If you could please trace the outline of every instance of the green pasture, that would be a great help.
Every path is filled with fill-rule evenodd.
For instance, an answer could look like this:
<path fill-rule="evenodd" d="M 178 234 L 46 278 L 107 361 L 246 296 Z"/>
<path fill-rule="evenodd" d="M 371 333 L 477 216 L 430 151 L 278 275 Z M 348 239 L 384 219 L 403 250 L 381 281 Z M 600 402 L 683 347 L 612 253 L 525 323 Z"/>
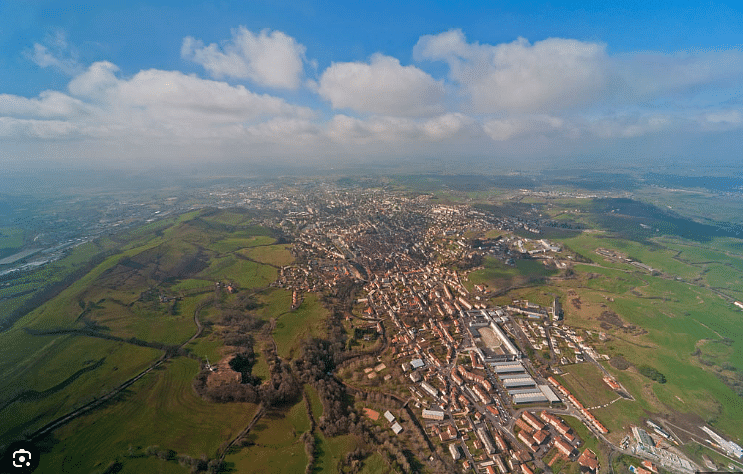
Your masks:
<path fill-rule="evenodd" d="M 257 343 L 254 348 L 255 354 L 255 363 L 252 368 L 251 374 L 259 378 L 264 381 L 270 379 L 270 370 L 267 362 L 265 357 L 263 353 L 263 348 L 260 343 Z"/>
<path fill-rule="evenodd" d="M 326 438 L 319 429 L 315 435 L 316 442 L 315 447 L 316 459 L 314 472 L 338 472 L 338 463 L 345 458 L 346 454 L 355 450 L 358 445 L 358 440 L 352 435 L 343 435 L 330 438 Z"/>
<path fill-rule="evenodd" d="M 284 473 L 291 472 L 304 472 L 307 462 L 304 445 L 300 440 L 302 433 L 310 428 L 304 401 L 300 401 L 289 409 L 268 411 L 255 425 L 246 438 L 254 444 L 227 455 L 225 459 L 226 464 L 237 472 Z"/>
<path fill-rule="evenodd" d="M 277 278 L 277 270 L 272 267 L 251 261 L 238 258 L 232 255 L 222 257 L 214 258 L 208 268 L 198 274 L 198 278 L 211 279 L 214 281 L 232 281 L 240 288 L 256 288 L 266 286 Z"/>
<path fill-rule="evenodd" d="M 213 333 L 206 334 L 202 332 L 202 336 L 196 339 L 184 347 L 188 350 L 196 357 L 203 361 L 207 356 L 211 363 L 217 363 L 223 356 L 223 352 L 224 344 L 221 338 L 217 334 Z"/>
<path fill-rule="evenodd" d="M 275 288 L 277 289 L 269 289 L 257 295 L 257 301 L 259 302 L 259 306 L 255 311 L 256 315 L 267 321 L 291 310 L 292 292 L 285 289 Z"/>
<path fill-rule="evenodd" d="M 274 243 L 275 239 L 269 236 L 253 235 L 246 231 L 230 234 L 230 237 L 219 240 L 210 245 L 210 248 L 221 253 L 231 253 L 244 248 L 249 248 L 261 246 L 267 246 Z"/>
<path fill-rule="evenodd" d="M 37 395 L 11 404 L 2 411 L 2 437 L 16 437 L 23 433 L 37 429 L 53 419 L 79 406 L 107 393 L 154 362 L 163 353 L 157 350 L 89 337 L 68 335 L 55 337 L 43 336 L 40 342 L 47 344 L 16 365 L 25 369 L 3 378 L 0 390 L 0 403 L 4 404 L 25 391 L 37 391 Z M 97 368 L 92 367 L 102 359 L 103 363 Z M 86 368 L 91 370 L 76 374 Z"/>
<path fill-rule="evenodd" d="M 587 275 L 583 282 L 586 288 L 616 294 L 624 294 L 637 287 L 647 285 L 646 276 L 641 273 L 581 264 L 576 264 L 573 269 Z"/>
<path fill-rule="evenodd" d="M 204 401 L 195 394 L 191 386 L 192 380 L 199 368 L 197 361 L 183 358 L 168 361 L 165 368 L 151 373 L 128 390 L 116 402 L 82 417 L 57 430 L 54 434 L 55 442 L 50 453 L 43 457 L 39 472 L 90 472 L 96 466 L 104 465 L 116 457 L 124 457 L 130 445 L 142 449 L 154 445 L 194 457 L 200 457 L 203 453 L 210 457 L 216 456 L 218 448 L 226 440 L 234 438 L 251 420 L 257 407 L 247 403 L 214 404 Z M 122 459 L 125 466 L 131 461 Z"/>
<path fill-rule="evenodd" d="M 319 337 L 324 334 L 324 326 L 328 313 L 321 303 L 316 295 L 312 293 L 304 294 L 304 300 L 300 306 L 295 310 L 281 314 L 277 322 L 273 335 L 277 346 L 278 353 L 282 358 L 291 357 L 294 350 L 299 348 L 300 341 L 312 336 Z"/>
<path fill-rule="evenodd" d="M 484 268 L 474 271 L 469 274 L 467 283 L 470 287 L 475 284 L 481 284 L 485 283 L 494 288 L 526 283 L 531 279 L 545 277 L 554 274 L 554 270 L 550 271 L 544 266 L 540 260 L 520 259 L 516 261 L 515 267 L 506 265 L 495 258 L 490 256 L 486 256 L 484 262 Z"/>
<path fill-rule="evenodd" d="M 246 249 L 239 252 L 250 258 L 259 262 L 277 266 L 285 266 L 293 263 L 294 259 L 290 252 L 291 245 L 286 244 L 275 244 L 277 245 L 260 246 Z"/>
<path fill-rule="evenodd" d="M 148 457 L 128 458 L 121 458 L 122 465 L 121 474 L 139 474 L 143 473 L 154 474 L 184 474 L 189 473 L 190 469 L 179 465 L 176 460 L 168 461 L 164 461 L 154 456 L 146 456 Z M 97 469 L 103 472 L 106 467 L 102 462 Z"/>
<path fill-rule="evenodd" d="M 186 292 L 190 290 L 194 290 L 201 289 L 205 288 L 212 289 L 215 282 L 210 280 L 189 278 L 188 279 L 178 280 L 178 282 L 170 286 L 169 289 L 174 292 Z"/>

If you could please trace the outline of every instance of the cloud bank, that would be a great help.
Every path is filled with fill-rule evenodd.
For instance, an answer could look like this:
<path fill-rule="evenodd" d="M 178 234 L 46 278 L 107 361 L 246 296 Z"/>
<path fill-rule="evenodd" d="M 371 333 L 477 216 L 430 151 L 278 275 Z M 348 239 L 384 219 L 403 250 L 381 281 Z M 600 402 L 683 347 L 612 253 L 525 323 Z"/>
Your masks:
<path fill-rule="evenodd" d="M 280 158 L 289 161 L 316 160 L 332 155 L 354 160 L 371 153 L 396 158 L 446 149 L 449 156 L 526 156 L 531 153 L 567 155 L 577 150 L 602 154 L 622 141 L 654 140 L 675 151 L 701 134 L 739 133 L 743 130 L 743 104 L 735 98 L 743 81 L 743 53 L 736 49 L 697 52 L 610 54 L 605 44 L 566 38 L 547 38 L 533 43 L 524 38 L 493 45 L 469 41 L 460 29 L 421 36 L 410 52 L 415 64 L 404 65 L 398 58 L 377 52 L 364 60 L 333 62 L 318 73 L 316 81 L 306 77 L 307 48 L 288 34 L 274 30 L 251 31 L 239 26 L 225 42 L 206 44 L 190 36 L 182 39 L 181 58 L 203 66 L 208 78 L 175 70 L 145 69 L 126 75 L 112 62 L 100 61 L 82 67 L 62 32 L 26 51 L 27 58 L 42 68 L 52 68 L 71 77 L 65 90 L 46 90 L 32 98 L 0 93 L 0 137 L 14 142 L 20 150 L 44 143 L 71 156 L 85 155 L 98 160 L 190 160 Z"/>

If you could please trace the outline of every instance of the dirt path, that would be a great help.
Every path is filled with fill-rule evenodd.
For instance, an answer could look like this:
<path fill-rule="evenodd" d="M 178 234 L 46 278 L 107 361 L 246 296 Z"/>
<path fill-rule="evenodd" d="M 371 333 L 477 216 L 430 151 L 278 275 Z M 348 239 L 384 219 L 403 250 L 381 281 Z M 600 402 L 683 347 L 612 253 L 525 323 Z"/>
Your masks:
<path fill-rule="evenodd" d="M 138 374 L 132 377 L 115 388 L 106 394 L 48 423 L 27 437 L 32 441 L 37 440 L 56 429 L 111 400 L 123 391 L 173 357 L 166 352 L 156 361 Z M 181 349 L 202 334 L 203 326 L 198 318 L 200 312 L 207 303 L 198 305 L 194 312 L 194 322 L 197 328 L 196 333 L 190 338 L 177 348 Z"/>
<path fill-rule="evenodd" d="M 241 431 L 225 448 L 221 454 L 218 459 L 221 465 L 224 461 L 224 459 L 232 446 L 233 446 L 237 443 L 248 434 L 253 427 L 262 417 L 265 414 L 266 410 L 261 403 L 256 413 L 246 428 Z"/>

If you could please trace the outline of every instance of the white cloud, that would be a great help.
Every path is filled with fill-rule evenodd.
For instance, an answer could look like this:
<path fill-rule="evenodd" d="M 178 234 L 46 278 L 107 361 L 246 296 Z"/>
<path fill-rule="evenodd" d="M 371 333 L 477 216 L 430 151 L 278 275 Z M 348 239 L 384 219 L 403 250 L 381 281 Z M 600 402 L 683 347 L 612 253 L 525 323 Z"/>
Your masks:
<path fill-rule="evenodd" d="M 365 119 L 360 119 L 338 114 L 333 117 L 327 124 L 325 128 L 325 134 L 334 142 L 344 144 L 365 144 L 369 143 L 408 144 L 418 141 L 437 142 L 459 138 L 473 137 L 476 133 L 477 127 L 475 120 L 461 114 L 447 114 L 421 121 L 408 118 L 385 116 L 375 116 Z"/>
<path fill-rule="evenodd" d="M 40 117 L 47 118 L 58 117 L 62 118 L 67 117 L 72 117 L 86 112 L 87 108 L 86 104 L 79 100 L 57 91 L 44 91 L 40 93 L 38 98 L 29 99 L 24 97 L 6 94 L 0 94 L 0 116 L 29 117 Z"/>
<path fill-rule="evenodd" d="M 119 69 L 116 65 L 106 61 L 103 61 L 94 63 L 84 72 L 75 78 L 69 83 L 68 88 L 73 95 L 85 97 L 91 99 L 104 97 L 109 89 L 115 88 L 120 82 L 116 75 Z"/>
<path fill-rule="evenodd" d="M 26 137 L 40 139 L 50 139 L 66 137 L 74 133 L 77 127 L 74 124 L 67 121 L 57 120 L 22 119 L 10 117 L 0 117 L 0 136 L 9 137 Z"/>
<path fill-rule="evenodd" d="M 291 37 L 280 31 L 264 29 L 257 35 L 242 26 L 232 31 L 232 38 L 220 46 L 214 43 L 205 46 L 203 42 L 192 37 L 184 38 L 181 50 L 182 58 L 201 64 L 214 78 L 231 77 L 241 79 L 248 79 L 260 85 L 277 88 L 295 89 L 299 87 L 303 73 L 303 64 L 306 48 Z"/>
<path fill-rule="evenodd" d="M 323 72 L 319 82 L 318 93 L 332 104 L 333 108 L 348 108 L 361 112 L 368 112 L 376 114 L 400 116 L 422 116 L 442 112 L 443 108 L 440 102 L 444 95 L 443 83 L 435 80 L 425 72 L 413 66 L 402 66 L 398 59 L 377 53 L 372 56 L 369 63 L 356 62 L 334 63 Z"/>
<path fill-rule="evenodd" d="M 537 115 L 538 116 L 521 116 L 497 119 L 486 120 L 483 124 L 483 130 L 493 141 L 505 141 L 519 137 L 539 135 L 544 136 L 561 134 L 569 136 L 574 136 L 580 132 L 573 126 L 566 124 L 566 121 L 557 117 Z"/>
<path fill-rule="evenodd" d="M 720 87 L 738 87 L 743 79 L 743 52 L 731 49 L 727 50 L 687 52 L 683 51 L 672 54 L 653 52 L 636 53 L 619 56 L 612 59 L 612 76 L 617 79 L 618 91 L 627 101 L 637 101 L 660 96 L 684 94 L 694 95 L 700 91 Z"/>
<path fill-rule="evenodd" d="M 743 119 L 738 102 L 714 104 L 712 87 L 731 87 L 722 98 L 735 97 L 734 89 L 742 77 L 738 51 L 669 55 L 647 53 L 609 57 L 601 44 L 562 39 L 549 39 L 531 44 L 523 39 L 495 46 L 468 43 L 459 29 L 420 39 L 413 54 L 419 59 L 444 60 L 449 66 L 448 79 L 438 80 L 415 66 L 403 66 L 397 58 L 376 54 L 365 61 L 333 63 L 314 81 L 303 77 L 304 47 L 279 31 L 254 34 L 242 28 L 234 31 L 230 43 L 206 46 L 191 38 L 184 40 L 184 56 L 200 63 L 214 76 L 247 77 L 257 83 L 279 87 L 307 87 L 302 92 L 288 95 L 310 101 L 328 100 L 333 109 L 351 109 L 361 116 L 341 110 L 321 119 L 323 111 L 297 105 L 275 95 L 255 93 L 243 86 L 174 71 L 151 69 L 124 76 L 116 65 L 102 60 L 76 72 L 65 91 L 45 91 L 32 98 L 0 93 L 0 134 L 5 144 L 36 144 L 49 150 L 67 148 L 67 155 L 140 160 L 219 159 L 241 157 L 281 158 L 290 162 L 334 156 L 361 160 L 365 156 L 389 159 L 410 156 L 516 156 L 569 154 L 572 149 L 587 152 L 616 143 L 661 143 L 673 136 L 672 145 L 681 150 L 680 140 L 698 133 L 723 133 L 743 129 Z M 42 52 L 69 50 L 63 35 L 48 39 Z M 38 63 L 59 68 L 53 56 L 38 55 Z M 294 57 L 295 67 L 289 67 L 281 58 Z M 275 58 L 268 52 L 286 46 Z M 456 104 L 456 97 L 465 97 L 466 104 Z M 275 69 L 281 77 L 267 74 Z M 673 93 L 687 100 L 674 100 Z"/>
<path fill-rule="evenodd" d="M 43 68 L 52 67 L 68 75 L 74 75 L 80 72 L 82 68 L 79 63 L 77 51 L 68 44 L 64 31 L 58 30 L 52 35 L 47 35 L 44 41 L 45 44 L 35 43 L 32 51 L 26 51 L 26 56 L 39 66 Z"/>
<path fill-rule="evenodd" d="M 704 116 L 704 120 L 707 122 L 717 124 L 732 124 L 737 125 L 743 123 L 743 117 L 740 111 L 734 110 L 726 110 L 724 111 L 718 111 L 706 113 Z"/>
<path fill-rule="evenodd" d="M 475 112 L 486 113 L 501 111 L 534 112 L 562 109 L 591 102 L 605 86 L 607 59 L 604 45 L 570 39 L 552 38 L 530 44 L 524 37 L 512 42 L 493 46 L 467 42 L 461 30 L 452 30 L 438 35 L 427 35 L 420 38 L 414 49 L 414 54 L 417 59 L 440 60 L 449 63 L 451 79 L 460 84 L 471 100 L 471 107 Z"/>
<path fill-rule="evenodd" d="M 639 115 L 621 115 L 607 116 L 589 121 L 586 125 L 586 129 L 597 138 L 633 138 L 657 133 L 666 131 L 681 125 L 682 120 L 666 115 L 659 114 Z"/>
<path fill-rule="evenodd" d="M 92 65 L 68 84 L 70 95 L 59 92 L 47 91 L 32 99 L 7 94 L 0 96 L 0 116 L 5 116 L 4 129 L 5 136 L 14 134 L 44 138 L 53 138 L 74 132 L 84 136 L 98 138 L 108 137 L 124 140 L 140 140 L 152 137 L 194 141 L 199 139 L 238 138 L 247 136 L 246 127 L 276 118 L 307 120 L 315 118 L 315 112 L 308 108 L 293 105 L 280 98 L 251 92 L 241 85 L 232 86 L 224 82 L 203 79 L 174 71 L 150 70 L 141 71 L 130 78 L 117 78 L 118 67 L 108 62 L 99 62 Z M 64 122 L 48 120 L 50 118 L 64 118 Z M 69 124 L 63 128 L 59 123 Z"/>

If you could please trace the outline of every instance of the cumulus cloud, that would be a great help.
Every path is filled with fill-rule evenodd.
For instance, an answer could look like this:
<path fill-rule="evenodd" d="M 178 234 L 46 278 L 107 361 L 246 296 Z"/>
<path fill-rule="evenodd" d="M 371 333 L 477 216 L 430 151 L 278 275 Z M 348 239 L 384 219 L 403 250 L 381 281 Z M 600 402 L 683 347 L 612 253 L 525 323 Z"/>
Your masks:
<path fill-rule="evenodd" d="M 74 134 L 77 128 L 75 124 L 68 121 L 60 120 L 51 120 L 23 119 L 11 117 L 0 117 L 0 136 L 11 137 L 24 137 L 40 139 L 48 139 L 57 138 Z"/>
<path fill-rule="evenodd" d="M 257 84 L 275 88 L 298 89 L 303 75 L 303 64 L 306 48 L 292 37 L 280 31 L 266 29 L 256 34 L 242 26 L 232 31 L 232 38 L 220 46 L 214 43 L 206 45 L 200 40 L 190 37 L 184 38 L 181 50 L 181 57 L 202 65 L 212 76 L 219 79 L 226 77 L 250 80 Z"/>
<path fill-rule="evenodd" d="M 45 132 L 35 133 L 38 137 L 49 138 L 75 133 L 91 137 L 183 137 L 191 139 L 228 137 L 239 137 L 246 134 L 246 127 L 278 117 L 306 120 L 314 118 L 316 114 L 311 109 L 290 104 L 283 99 L 265 94 L 255 94 L 241 85 L 233 86 L 224 82 L 203 79 L 176 71 L 144 70 L 129 78 L 117 77 L 118 68 L 110 62 L 99 62 L 93 64 L 83 73 L 73 79 L 68 85 L 69 93 L 47 91 L 32 99 L 7 94 L 0 96 L 0 116 L 5 116 L 4 128 L 6 135 L 15 130 L 21 133 L 33 126 L 40 130 L 41 122 L 47 122 Z M 59 127 L 51 118 L 63 118 L 69 126 Z"/>
<path fill-rule="evenodd" d="M 88 108 L 86 104 L 79 100 L 57 91 L 42 91 L 37 98 L 28 98 L 6 94 L 0 94 L 0 116 L 28 117 L 57 118 L 73 117 L 85 113 Z"/>
<path fill-rule="evenodd" d="M 647 53 L 610 56 L 602 44 L 555 38 L 530 44 L 525 38 L 495 46 L 468 41 L 459 29 L 420 38 L 414 49 L 415 59 L 442 61 L 450 66 L 446 79 L 437 79 L 414 65 L 403 66 L 398 59 L 377 53 L 364 61 L 333 63 L 314 81 L 304 80 L 304 47 L 281 32 L 266 30 L 256 34 L 239 27 L 227 43 L 206 46 L 191 37 L 183 41 L 183 56 L 203 65 L 213 78 L 156 69 L 141 70 L 125 77 L 114 63 L 101 61 L 76 70 L 65 91 L 45 91 L 32 98 L 0 93 L 0 135 L 5 143 L 48 143 L 48 150 L 68 145 L 70 157 L 83 148 L 89 155 L 162 159 L 238 157 L 282 157 L 288 160 L 319 159 L 328 156 L 352 158 L 422 156 L 555 155 L 572 150 L 587 152 L 621 140 L 625 143 L 662 142 L 672 136 L 676 148 L 681 139 L 699 132 L 724 133 L 743 129 L 743 117 L 739 101 L 714 103 L 714 88 L 730 87 L 721 97 L 734 97 L 743 75 L 739 51 L 725 51 L 669 54 Z M 298 105 L 272 94 L 259 94 L 242 85 L 232 85 L 216 77 L 244 78 L 269 87 L 295 88 L 305 81 L 304 101 L 325 99 L 336 110 L 326 119 L 322 111 Z M 47 39 L 36 60 L 39 65 L 60 68 L 65 56 L 50 52 L 70 50 L 63 35 Z M 685 100 L 673 100 L 680 94 Z"/>
<path fill-rule="evenodd" d="M 449 66 L 451 79 L 462 85 L 464 92 L 470 97 L 473 110 L 480 113 L 503 111 L 532 112 L 556 110 L 587 103 L 593 100 L 605 86 L 607 65 L 605 45 L 569 39 L 551 38 L 531 44 L 524 38 L 494 46 L 476 43 L 468 43 L 461 30 L 451 30 L 442 34 L 421 36 L 414 49 L 414 56 L 419 59 L 445 61 Z"/>
<path fill-rule="evenodd" d="M 377 53 L 372 56 L 369 63 L 357 62 L 334 63 L 323 72 L 319 82 L 318 93 L 324 98 L 330 101 L 334 108 L 348 108 L 358 111 L 385 115 L 406 116 L 417 116 L 428 115 L 442 111 L 441 100 L 444 94 L 444 87 L 442 82 L 434 80 L 431 76 L 414 66 L 402 66 L 398 59 Z"/>
<path fill-rule="evenodd" d="M 422 36 L 414 48 L 414 57 L 418 60 L 444 61 L 449 65 L 449 77 L 469 99 L 469 107 L 477 113 L 540 113 L 583 108 L 598 104 L 639 104 L 665 96 L 682 95 L 690 96 L 716 88 L 737 87 L 743 79 L 743 53 L 738 49 L 707 51 L 683 51 L 675 53 L 641 52 L 610 56 L 604 44 L 561 38 L 550 38 L 532 43 L 523 38 L 507 43 L 492 45 L 468 42 L 462 30 L 451 30 L 440 34 Z"/>

